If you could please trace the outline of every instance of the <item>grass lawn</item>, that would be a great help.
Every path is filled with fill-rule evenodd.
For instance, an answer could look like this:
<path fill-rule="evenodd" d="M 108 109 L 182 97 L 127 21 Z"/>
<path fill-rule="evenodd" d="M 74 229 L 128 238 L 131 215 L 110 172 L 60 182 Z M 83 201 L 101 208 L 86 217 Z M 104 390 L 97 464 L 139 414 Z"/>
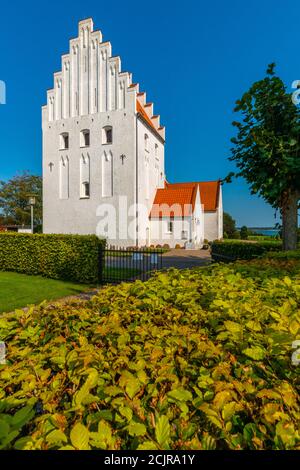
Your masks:
<path fill-rule="evenodd" d="M 0 313 L 6 312 L 10 312 L 17 308 L 22 308 L 32 304 L 37 304 L 45 300 L 53 300 L 67 296 L 79 294 L 79 293 L 89 289 L 89 286 L 80 284 L 49 279 L 39 276 L 31 276 L 10 272 L 0 272 Z"/>

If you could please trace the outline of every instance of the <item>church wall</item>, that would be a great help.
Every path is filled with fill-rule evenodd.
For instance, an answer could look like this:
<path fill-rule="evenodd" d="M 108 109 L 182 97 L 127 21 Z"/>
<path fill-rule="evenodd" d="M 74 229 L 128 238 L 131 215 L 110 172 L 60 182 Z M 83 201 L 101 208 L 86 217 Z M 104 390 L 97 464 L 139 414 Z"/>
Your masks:
<path fill-rule="evenodd" d="M 219 195 L 218 207 L 216 211 L 204 212 L 204 236 L 208 241 L 212 241 L 223 238 L 223 214 L 222 191 L 222 186 L 220 186 Z"/>
<path fill-rule="evenodd" d="M 204 228 L 205 226 L 204 233 L 204 237 L 209 241 L 213 241 L 218 239 L 219 237 L 218 222 L 218 215 L 219 217 L 218 210 L 217 211 L 205 212 L 204 215 Z"/>
<path fill-rule="evenodd" d="M 219 198 L 218 211 L 218 239 L 222 239 L 223 237 L 223 199 L 222 190 L 222 186 L 220 186 Z"/>
<path fill-rule="evenodd" d="M 95 234 L 98 221 L 101 219 L 95 215 L 99 204 L 111 204 L 118 209 L 119 201 L 118 196 L 127 195 L 127 205 L 133 205 L 135 200 L 135 143 L 134 126 L 135 120 L 134 111 L 128 111 L 125 119 L 123 111 L 114 111 L 81 117 L 79 121 L 74 117 L 67 120 L 44 123 L 43 157 L 43 188 L 44 210 L 44 233 L 53 233 Z M 102 159 L 104 152 L 112 156 L 113 179 L 112 197 L 102 197 Z M 59 192 L 59 163 L 62 157 L 68 157 L 69 165 L 69 199 L 61 199 Z M 82 198 L 80 183 L 80 160 L 82 156 L 89 157 L 90 165 L 90 197 L 86 199 Z M 102 128 L 108 124 L 113 128 L 113 144 L 103 146 L 101 137 Z M 80 133 L 82 129 L 90 129 L 90 147 L 80 148 Z M 59 150 L 59 141 L 61 132 L 69 132 L 69 150 Z M 127 156 L 122 161 L 120 155 Z"/>
<path fill-rule="evenodd" d="M 168 232 L 168 226 L 169 218 L 161 218 L 163 219 L 153 218 L 150 220 L 151 244 L 155 246 L 160 245 L 160 246 L 169 245 L 170 248 L 174 248 L 178 245 L 183 248 L 189 240 L 189 235 L 193 222 L 191 217 L 186 217 L 184 221 L 180 218 L 176 218 L 172 219 L 173 222 L 173 233 Z M 185 234 L 184 237 L 182 232 L 186 232 L 186 236 Z"/>
<path fill-rule="evenodd" d="M 144 122 L 139 119 L 137 121 L 137 134 L 138 156 L 138 204 L 142 205 L 138 221 L 139 233 L 139 245 L 142 246 L 149 244 L 149 229 L 151 239 L 151 234 L 149 216 L 155 196 L 157 188 L 163 188 L 165 179 L 164 160 L 164 145 L 160 139 L 155 134 Z M 147 149 L 145 143 L 145 135 L 148 135 Z"/>

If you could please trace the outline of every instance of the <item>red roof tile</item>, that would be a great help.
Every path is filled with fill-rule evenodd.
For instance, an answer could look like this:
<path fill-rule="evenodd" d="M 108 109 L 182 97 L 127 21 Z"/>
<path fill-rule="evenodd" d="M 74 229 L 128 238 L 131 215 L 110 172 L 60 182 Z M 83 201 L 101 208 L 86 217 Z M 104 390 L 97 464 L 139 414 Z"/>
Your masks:
<path fill-rule="evenodd" d="M 194 187 L 199 185 L 201 202 L 204 206 L 204 211 L 215 211 L 218 207 L 219 197 L 220 185 L 220 181 L 212 181 L 208 182 L 199 182 L 181 183 L 169 184 L 171 183 L 166 183 L 167 188 L 171 187 L 177 189 L 184 187 Z"/>
<path fill-rule="evenodd" d="M 212 182 L 202 182 L 180 183 L 171 184 L 166 182 L 164 189 L 158 189 L 154 201 L 153 206 L 151 210 L 150 217 L 167 217 L 188 215 L 188 204 L 194 209 L 197 189 L 199 185 L 201 202 L 204 206 L 204 211 L 207 212 L 217 210 L 219 199 L 220 181 L 214 181 Z M 170 207 L 174 205 L 174 211 L 170 212 Z"/>
<path fill-rule="evenodd" d="M 157 190 L 153 205 L 151 210 L 150 217 L 178 217 L 190 215 L 190 208 L 194 209 L 195 194 L 196 192 L 194 187 L 182 187 L 184 188 L 176 189 L 171 188 L 159 189 Z"/>
<path fill-rule="evenodd" d="M 146 112 L 144 108 L 139 101 L 138 99 L 137 102 L 137 112 L 141 114 L 142 116 L 151 127 L 156 131 L 158 131 L 157 130 L 153 123 Z"/>

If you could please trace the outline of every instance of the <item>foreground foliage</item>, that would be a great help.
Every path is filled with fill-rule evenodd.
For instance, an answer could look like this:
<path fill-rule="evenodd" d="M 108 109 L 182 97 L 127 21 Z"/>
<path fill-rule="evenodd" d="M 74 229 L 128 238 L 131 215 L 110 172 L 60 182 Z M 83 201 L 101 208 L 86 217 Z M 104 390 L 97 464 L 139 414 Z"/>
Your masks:
<path fill-rule="evenodd" d="M 91 302 L 61 306 L 42 306 L 27 313 L 18 312 L 12 317 L 0 320 L 0 339 L 7 343 L 7 364 L 0 367 L 0 448 L 32 449 L 300 449 L 300 434 L 299 367 L 292 365 L 292 342 L 300 338 L 300 261 L 283 259 L 246 262 L 189 271 L 172 270 L 167 273 L 160 273 L 146 283 L 139 282 L 103 289 Z"/>

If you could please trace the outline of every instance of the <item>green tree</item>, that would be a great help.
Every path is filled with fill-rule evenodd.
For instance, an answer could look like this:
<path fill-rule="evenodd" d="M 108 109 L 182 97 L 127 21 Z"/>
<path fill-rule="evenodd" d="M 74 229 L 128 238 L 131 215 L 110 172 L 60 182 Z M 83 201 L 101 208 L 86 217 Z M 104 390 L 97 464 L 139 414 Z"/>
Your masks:
<path fill-rule="evenodd" d="M 225 212 L 224 211 L 223 218 L 223 230 L 225 235 L 226 233 L 228 239 L 237 238 L 237 235 L 236 222 L 231 215 Z M 226 237 L 226 236 L 224 237 L 225 239 Z"/>
<path fill-rule="evenodd" d="M 34 210 L 34 223 L 38 225 L 42 224 L 42 178 L 36 175 L 32 175 L 27 172 L 23 173 L 15 176 L 8 181 L 0 181 L 0 208 L 2 219 L 2 223 L 7 224 L 27 225 L 30 224 L 31 218 L 30 208 L 28 200 L 30 195 L 36 195 L 36 204 Z"/>
<path fill-rule="evenodd" d="M 243 240 L 247 240 L 248 238 L 248 228 L 246 226 L 242 226 L 240 232 L 240 238 Z"/>
<path fill-rule="evenodd" d="M 293 102 L 291 94 L 287 92 L 286 87 L 282 80 L 274 74 L 275 63 L 268 66 L 267 77 L 259 81 L 255 82 L 236 104 L 235 112 L 242 114 L 241 122 L 232 123 L 237 129 L 237 136 L 231 140 L 234 145 L 230 159 L 235 162 L 239 172 L 229 174 L 226 179 L 229 183 L 233 176 L 245 178 L 250 187 L 251 193 L 259 195 L 275 209 L 279 209 L 282 219 L 283 249 L 288 250 L 295 249 L 297 244 L 297 214 L 300 196 L 300 111 Z"/>

